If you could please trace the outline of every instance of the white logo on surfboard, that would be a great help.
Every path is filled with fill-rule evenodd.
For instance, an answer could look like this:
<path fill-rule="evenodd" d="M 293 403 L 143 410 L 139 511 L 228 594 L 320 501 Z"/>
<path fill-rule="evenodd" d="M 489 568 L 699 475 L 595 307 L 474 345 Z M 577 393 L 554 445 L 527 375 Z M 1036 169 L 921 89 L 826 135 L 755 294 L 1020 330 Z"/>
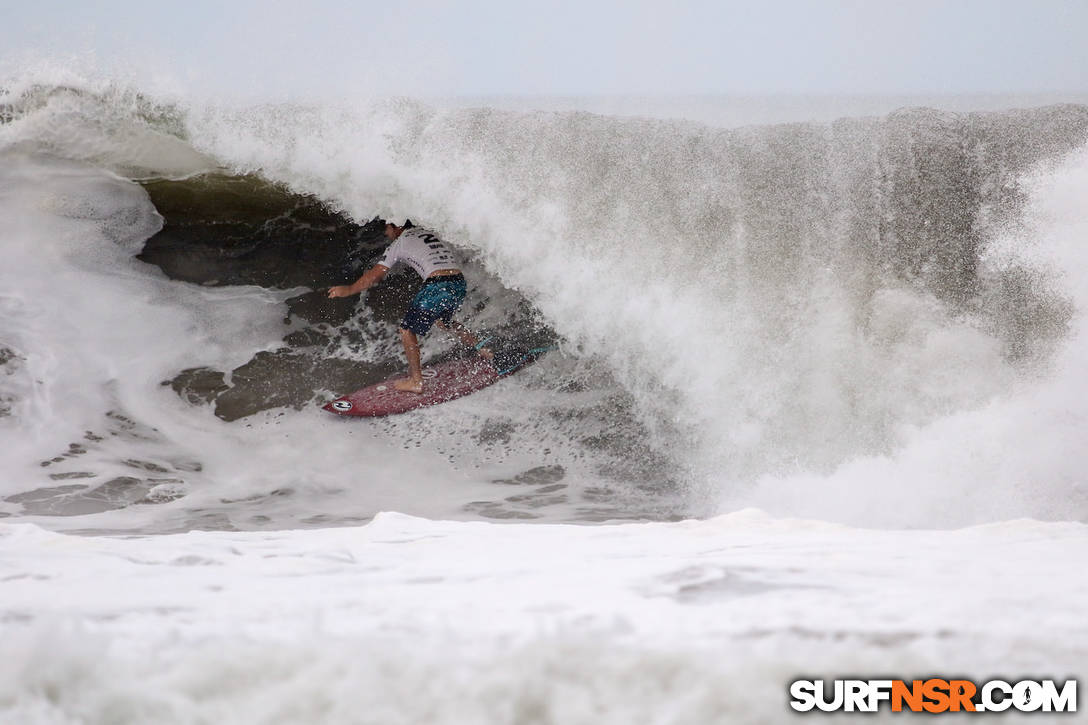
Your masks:
<path fill-rule="evenodd" d="M 337 400 L 331 406 L 336 410 L 342 412 L 348 411 L 352 409 L 353 405 L 350 401 L 346 400 Z"/>

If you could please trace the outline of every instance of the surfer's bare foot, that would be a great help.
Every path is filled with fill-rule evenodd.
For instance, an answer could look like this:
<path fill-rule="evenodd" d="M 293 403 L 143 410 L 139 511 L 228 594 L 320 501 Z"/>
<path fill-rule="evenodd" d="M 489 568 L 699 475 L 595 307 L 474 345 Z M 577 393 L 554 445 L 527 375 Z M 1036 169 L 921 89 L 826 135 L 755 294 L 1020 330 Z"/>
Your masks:
<path fill-rule="evenodd" d="M 419 394 L 423 393 L 423 384 L 422 380 L 417 381 L 410 378 L 407 378 L 398 380 L 393 383 L 395 389 L 401 391 Z"/>
<path fill-rule="evenodd" d="M 490 361 L 494 359 L 494 353 L 491 349 L 486 347 L 482 347 L 477 350 L 478 355 L 483 358 Z"/>

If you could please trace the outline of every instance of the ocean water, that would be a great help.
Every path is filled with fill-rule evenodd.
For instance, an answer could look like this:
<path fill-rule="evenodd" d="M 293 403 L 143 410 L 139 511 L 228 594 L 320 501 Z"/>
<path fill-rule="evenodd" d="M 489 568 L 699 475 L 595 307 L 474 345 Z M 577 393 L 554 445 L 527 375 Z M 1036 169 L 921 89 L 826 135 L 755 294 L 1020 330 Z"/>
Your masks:
<path fill-rule="evenodd" d="M 789 717 L 788 682 L 800 676 L 1077 676 L 1088 658 L 1086 550 L 1088 507 L 1085 307 L 1088 302 L 1088 106 L 1057 98 L 833 99 L 347 99 L 330 104 L 234 103 L 85 78 L 27 74 L 0 85 L 0 468 L 0 618 L 6 654 L 0 667 L 0 719 L 17 723 L 779 722 Z M 355 303 L 336 323 L 296 312 L 300 303 L 353 268 L 301 276 L 310 254 L 365 237 L 363 223 L 377 214 L 438 229 L 463 255 L 471 289 L 463 320 L 474 329 L 530 329 L 557 341 L 558 350 L 489 389 L 445 405 L 383 420 L 341 420 L 319 409 L 350 381 L 399 368 L 395 298 Z M 153 240 L 167 239 L 199 282 L 144 260 Z M 424 339 L 425 357 L 453 352 L 437 334 Z M 216 266 L 188 252 L 216 249 Z"/>

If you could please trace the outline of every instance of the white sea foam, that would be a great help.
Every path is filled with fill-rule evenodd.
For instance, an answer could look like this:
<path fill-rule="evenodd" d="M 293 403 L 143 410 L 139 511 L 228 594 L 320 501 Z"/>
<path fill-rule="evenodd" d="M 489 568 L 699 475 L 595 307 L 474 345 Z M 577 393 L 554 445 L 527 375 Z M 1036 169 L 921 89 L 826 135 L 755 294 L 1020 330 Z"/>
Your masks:
<path fill-rule="evenodd" d="M 743 513 L 697 522 L 599 527 L 438 522 L 384 514 L 368 526 L 307 532 L 205 533 L 130 539 L 80 538 L 53 534 L 28 525 L 0 525 L 0 561 L 6 584 L 1 616 L 8 624 L 0 712 L 19 722 L 278 722 L 319 719 L 324 722 L 660 722 L 774 721 L 784 711 L 788 682 L 796 677 L 869 672 L 908 678 L 937 672 L 1071 675 L 1082 662 L 1088 641 L 1080 621 L 1085 584 L 1065 563 L 1088 554 L 1084 526 L 1018 522 L 953 532 L 879 532 Z M 1017 587 L 1007 586 L 1009 571 L 1017 572 Z"/>

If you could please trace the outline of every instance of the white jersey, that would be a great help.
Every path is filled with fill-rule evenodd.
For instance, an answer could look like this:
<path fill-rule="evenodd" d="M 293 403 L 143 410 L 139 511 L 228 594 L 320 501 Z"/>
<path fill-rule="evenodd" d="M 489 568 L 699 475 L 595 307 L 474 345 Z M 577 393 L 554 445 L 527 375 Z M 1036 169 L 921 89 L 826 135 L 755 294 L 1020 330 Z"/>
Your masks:
<path fill-rule="evenodd" d="M 456 258 L 451 250 L 439 237 L 429 230 L 417 227 L 404 230 L 399 237 L 387 248 L 384 257 L 377 263 L 387 268 L 391 268 L 399 263 L 405 263 L 413 269 L 425 280 L 436 271 L 459 269 Z"/>

